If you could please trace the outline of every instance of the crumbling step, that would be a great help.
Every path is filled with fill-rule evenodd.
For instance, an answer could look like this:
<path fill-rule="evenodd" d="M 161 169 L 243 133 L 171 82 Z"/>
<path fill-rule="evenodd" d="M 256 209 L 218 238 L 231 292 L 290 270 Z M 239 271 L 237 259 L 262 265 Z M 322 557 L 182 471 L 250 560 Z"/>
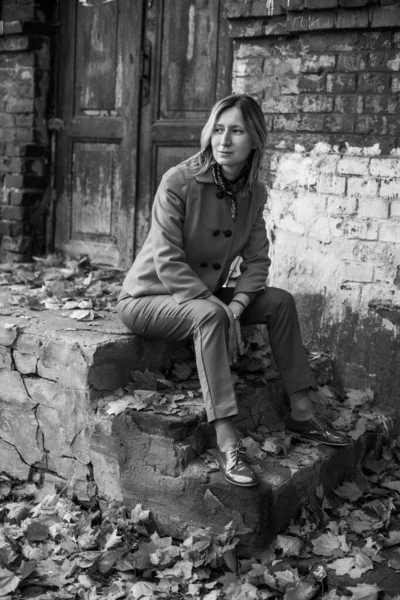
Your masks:
<path fill-rule="evenodd" d="M 293 517 L 321 483 L 328 492 L 345 477 L 349 477 L 366 448 L 365 439 L 344 449 L 336 450 L 304 444 L 292 445 L 286 457 L 260 459 L 255 462 L 260 484 L 255 489 L 241 489 L 226 483 L 220 471 L 202 457 L 214 444 L 212 428 L 207 425 L 204 407 L 201 400 L 187 397 L 180 415 L 128 409 L 117 415 L 107 414 L 107 396 L 130 382 L 132 371 L 161 370 L 171 367 L 175 360 L 174 353 L 183 351 L 160 342 L 150 342 L 131 335 L 112 313 L 91 323 L 79 322 L 48 311 L 38 312 L 18 307 L 0 316 L 0 470 L 20 479 L 35 478 L 54 482 L 82 501 L 117 501 L 133 507 L 138 501 L 150 509 L 162 532 L 182 537 L 195 528 L 205 526 L 220 529 L 231 520 L 240 528 L 249 528 L 248 544 L 261 546 Z M 282 430 L 287 407 L 284 390 L 279 379 L 257 386 L 243 384 L 240 379 L 236 387 L 240 410 L 236 423 L 245 436 L 259 427 L 273 431 Z"/>

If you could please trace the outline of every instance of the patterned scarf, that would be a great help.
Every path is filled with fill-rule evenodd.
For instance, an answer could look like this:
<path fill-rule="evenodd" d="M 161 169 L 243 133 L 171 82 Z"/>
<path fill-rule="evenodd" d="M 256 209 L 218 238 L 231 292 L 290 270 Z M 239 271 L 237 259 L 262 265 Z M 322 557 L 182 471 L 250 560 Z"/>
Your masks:
<path fill-rule="evenodd" d="M 212 173 L 215 184 L 218 187 L 219 191 L 218 197 L 223 198 L 226 194 L 231 200 L 231 214 L 233 222 L 237 222 L 238 212 L 238 205 L 236 199 L 237 190 L 246 182 L 247 177 L 247 173 L 243 173 L 234 181 L 229 181 L 224 177 L 221 166 L 217 163 L 212 165 Z"/>

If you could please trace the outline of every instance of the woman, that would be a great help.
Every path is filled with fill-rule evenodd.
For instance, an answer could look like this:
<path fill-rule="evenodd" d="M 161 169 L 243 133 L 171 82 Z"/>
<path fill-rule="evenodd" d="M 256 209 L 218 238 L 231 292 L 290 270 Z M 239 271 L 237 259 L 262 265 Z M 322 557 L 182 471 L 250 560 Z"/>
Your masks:
<path fill-rule="evenodd" d="M 271 348 L 291 404 L 291 414 L 286 424 L 287 430 L 327 444 L 344 446 L 349 440 L 325 424 L 313 412 L 310 389 L 316 385 L 302 344 L 296 309 L 292 295 L 280 289 L 265 286 L 270 263 L 263 211 L 266 200 L 265 187 L 257 179 L 267 135 L 263 114 L 257 102 L 248 95 L 234 94 L 216 103 L 202 132 L 200 152 L 190 159 L 169 170 L 162 179 L 153 204 L 151 229 L 142 249 L 126 277 L 118 303 L 118 308 L 122 321 L 134 333 L 149 338 L 163 338 L 182 340 L 193 335 L 198 371 L 208 419 L 215 426 L 217 445 L 217 460 L 226 479 L 239 486 L 257 485 L 256 475 L 248 462 L 232 419 L 238 412 L 229 366 L 242 351 L 240 325 L 267 324 Z M 235 289 L 224 287 L 232 261 L 240 254 L 242 261 Z"/>

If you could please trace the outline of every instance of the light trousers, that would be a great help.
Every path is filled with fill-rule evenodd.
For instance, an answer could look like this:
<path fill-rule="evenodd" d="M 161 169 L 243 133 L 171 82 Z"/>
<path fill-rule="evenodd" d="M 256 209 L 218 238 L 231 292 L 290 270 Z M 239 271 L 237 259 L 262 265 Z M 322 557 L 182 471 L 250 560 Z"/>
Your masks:
<path fill-rule="evenodd" d="M 229 319 L 225 310 L 222 306 L 208 299 L 195 299 L 179 305 L 171 295 L 144 296 L 139 298 L 125 297 L 122 293 L 117 307 L 121 320 L 133 333 L 150 339 L 183 340 L 193 335 L 197 368 L 208 420 L 209 422 L 222 418 L 234 416 L 238 413 L 237 403 L 231 376 L 228 354 Z M 296 306 L 292 295 L 280 288 L 268 287 L 265 292 L 258 294 L 250 305 L 244 311 L 241 318 L 241 325 L 266 324 L 273 357 L 287 393 L 290 394 L 316 385 L 302 342 Z M 234 293 L 233 288 L 223 288 L 214 294 L 226 304 L 231 301 Z"/>

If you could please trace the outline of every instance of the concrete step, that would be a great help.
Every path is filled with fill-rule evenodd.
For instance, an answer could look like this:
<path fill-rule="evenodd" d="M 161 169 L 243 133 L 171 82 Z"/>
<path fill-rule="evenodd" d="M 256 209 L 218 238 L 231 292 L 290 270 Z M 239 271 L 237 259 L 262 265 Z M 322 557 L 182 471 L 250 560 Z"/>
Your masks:
<path fill-rule="evenodd" d="M 231 486 L 212 462 L 213 432 L 207 423 L 202 401 L 196 394 L 180 403 L 180 414 L 163 414 L 154 410 L 144 411 L 127 410 L 115 416 L 106 412 L 111 393 L 127 386 L 132 378 L 132 371 L 168 370 L 188 352 L 183 346 L 149 341 L 130 335 L 114 313 L 103 313 L 103 318 L 90 322 L 74 321 L 61 311 L 37 311 L 4 305 L 0 310 L 0 458 L 1 470 L 17 478 L 53 482 L 83 502 L 116 501 L 132 507 L 139 502 L 151 512 L 161 531 L 181 538 L 197 527 L 212 527 L 220 531 L 231 520 L 240 528 L 248 528 L 247 541 L 249 545 L 262 546 L 297 514 L 302 504 L 307 503 L 318 485 L 322 484 L 327 493 L 344 478 L 349 478 L 361 457 L 376 439 L 376 434 L 367 436 L 346 448 L 336 449 L 299 443 L 291 444 L 285 457 L 261 456 L 253 461 L 260 481 L 256 488 L 244 489 Z M 236 424 L 246 438 L 258 431 L 282 431 L 287 405 L 282 383 L 277 378 L 267 382 L 247 381 L 240 378 L 236 386 L 240 409 Z M 330 375 L 330 367 L 322 361 L 318 375 L 322 384 Z M 197 390 L 199 382 L 192 378 L 187 385 Z"/>

